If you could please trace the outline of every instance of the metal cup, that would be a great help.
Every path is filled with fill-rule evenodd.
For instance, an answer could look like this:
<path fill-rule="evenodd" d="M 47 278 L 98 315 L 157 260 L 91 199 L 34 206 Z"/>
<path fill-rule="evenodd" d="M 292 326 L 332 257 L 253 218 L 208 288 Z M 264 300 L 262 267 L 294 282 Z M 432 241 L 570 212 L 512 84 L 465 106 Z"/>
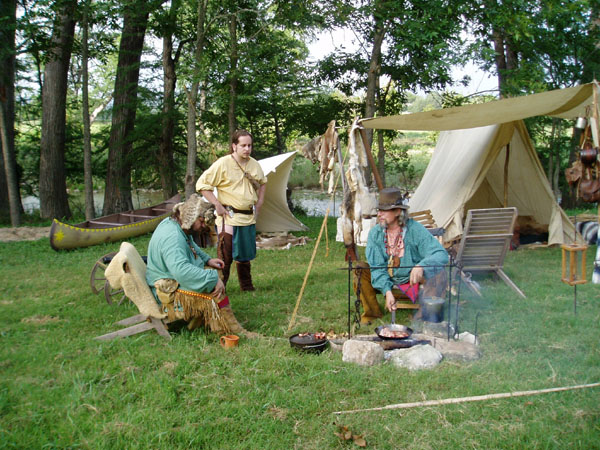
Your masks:
<path fill-rule="evenodd" d="M 586 128 L 587 124 L 587 119 L 584 117 L 578 117 L 575 126 L 575 128 L 580 129 L 582 130 Z"/>

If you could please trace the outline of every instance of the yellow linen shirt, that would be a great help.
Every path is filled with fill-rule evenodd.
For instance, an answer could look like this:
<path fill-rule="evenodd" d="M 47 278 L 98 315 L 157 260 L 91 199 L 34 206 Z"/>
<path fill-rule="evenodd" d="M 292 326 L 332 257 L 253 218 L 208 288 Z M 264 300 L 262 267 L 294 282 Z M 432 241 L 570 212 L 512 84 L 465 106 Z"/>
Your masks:
<path fill-rule="evenodd" d="M 216 187 L 218 200 L 224 205 L 228 205 L 240 210 L 251 210 L 258 199 L 258 194 L 244 174 L 244 172 L 230 154 L 217 160 L 201 175 L 196 184 L 196 188 L 198 192 L 205 190 L 212 191 Z M 259 164 L 254 158 L 250 157 L 244 170 L 262 185 L 266 184 L 267 180 Z M 233 219 L 226 214 L 225 219 L 227 225 L 238 226 L 247 226 L 255 223 L 255 216 L 251 214 L 245 214 L 235 213 Z M 221 227 L 222 218 L 218 216 L 216 224 Z"/>

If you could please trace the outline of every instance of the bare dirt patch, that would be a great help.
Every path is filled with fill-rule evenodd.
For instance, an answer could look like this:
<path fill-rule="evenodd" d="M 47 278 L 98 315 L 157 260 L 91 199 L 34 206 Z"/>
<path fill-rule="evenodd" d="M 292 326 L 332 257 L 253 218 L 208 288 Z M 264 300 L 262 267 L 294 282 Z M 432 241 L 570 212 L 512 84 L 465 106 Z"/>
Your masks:
<path fill-rule="evenodd" d="M 46 324 L 52 322 L 56 322 L 60 320 L 58 317 L 57 317 L 45 315 L 41 316 L 34 316 L 28 317 L 21 319 L 22 323 L 43 324 L 41 325 Z"/>
<path fill-rule="evenodd" d="M 0 242 L 12 242 L 17 241 L 36 240 L 44 238 L 49 237 L 50 227 L 16 227 L 14 228 L 0 228 Z"/>

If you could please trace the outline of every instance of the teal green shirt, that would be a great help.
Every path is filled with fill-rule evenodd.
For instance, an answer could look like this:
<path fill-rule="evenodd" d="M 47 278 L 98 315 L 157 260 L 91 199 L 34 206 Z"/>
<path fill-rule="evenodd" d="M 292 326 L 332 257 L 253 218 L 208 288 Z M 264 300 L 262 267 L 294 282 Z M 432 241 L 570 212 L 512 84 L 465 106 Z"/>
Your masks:
<path fill-rule="evenodd" d="M 386 252 L 384 237 L 384 229 L 378 224 L 371 229 L 368 236 L 366 251 L 367 260 L 371 268 L 371 281 L 374 288 L 384 294 L 396 285 L 408 283 L 411 269 L 417 265 L 423 267 L 425 279 L 430 279 L 448 263 L 449 257 L 447 252 L 435 237 L 422 225 L 410 218 L 406 225 L 406 232 L 403 238 L 404 242 L 404 255 L 400 260 L 400 267 L 393 269 L 393 278 L 389 274 L 387 268 L 389 257 Z"/>
<path fill-rule="evenodd" d="M 181 289 L 207 293 L 212 292 L 217 284 L 218 274 L 215 269 L 206 269 L 205 266 L 211 257 L 203 251 L 194 243 L 190 235 L 185 234 L 178 223 L 170 218 L 166 218 L 156 228 L 151 238 L 148 248 L 146 279 L 154 294 L 154 284 L 157 280 L 165 278 L 174 279 L 179 283 Z M 193 248 L 197 256 L 195 258 Z"/>

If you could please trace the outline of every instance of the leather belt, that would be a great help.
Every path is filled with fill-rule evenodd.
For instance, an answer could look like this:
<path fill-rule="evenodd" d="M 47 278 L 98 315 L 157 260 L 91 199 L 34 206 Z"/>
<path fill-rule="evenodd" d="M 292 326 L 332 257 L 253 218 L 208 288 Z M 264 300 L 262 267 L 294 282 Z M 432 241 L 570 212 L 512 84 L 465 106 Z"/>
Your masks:
<path fill-rule="evenodd" d="M 232 210 L 235 213 L 243 214 L 248 215 L 252 215 L 254 214 L 254 210 L 252 209 L 246 210 L 242 210 L 232 207 L 233 206 L 224 205 L 225 208 L 228 209 Z"/>

